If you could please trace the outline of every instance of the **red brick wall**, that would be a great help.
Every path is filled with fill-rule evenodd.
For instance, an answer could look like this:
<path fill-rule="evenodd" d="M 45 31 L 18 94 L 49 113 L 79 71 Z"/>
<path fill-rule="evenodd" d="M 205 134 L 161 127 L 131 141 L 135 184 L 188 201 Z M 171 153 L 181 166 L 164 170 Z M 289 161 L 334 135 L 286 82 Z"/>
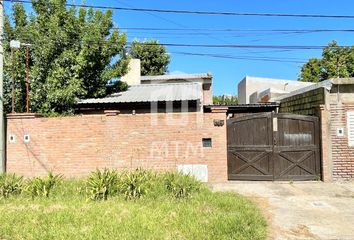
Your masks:
<path fill-rule="evenodd" d="M 354 147 L 348 147 L 347 125 L 347 121 L 346 117 L 348 110 L 354 111 L 354 104 L 341 105 L 333 104 L 330 111 L 331 115 L 330 119 L 332 146 L 333 178 L 336 180 L 348 180 L 354 178 Z M 337 136 L 337 128 L 344 128 L 344 136 Z"/>
<path fill-rule="evenodd" d="M 331 181 L 333 176 L 332 177 L 332 172 L 331 151 L 331 141 L 330 132 L 331 132 L 329 123 L 330 121 L 329 115 L 330 116 L 329 112 L 326 108 L 325 105 L 321 105 L 319 109 L 320 124 L 321 138 L 321 157 L 322 163 L 321 161 L 322 173 L 322 180 L 325 181 Z"/>
<path fill-rule="evenodd" d="M 50 171 L 63 174 L 69 177 L 83 176 L 98 168 L 134 169 L 138 167 L 151 168 L 158 170 L 175 170 L 178 164 L 207 164 L 209 182 L 222 182 L 227 180 L 226 118 L 225 113 L 174 113 L 172 114 L 145 114 L 112 116 L 98 115 L 90 115 L 56 118 L 8 119 L 7 132 L 7 171 L 26 176 L 32 176 L 43 175 Z M 202 138 L 212 138 L 212 148 L 202 148 Z M 222 119 L 226 123 L 221 128 L 213 125 L 213 119 Z M 25 133 L 30 135 L 30 142 L 26 144 L 23 140 Z M 10 143 L 9 139 L 11 135 L 16 136 L 15 143 Z"/>

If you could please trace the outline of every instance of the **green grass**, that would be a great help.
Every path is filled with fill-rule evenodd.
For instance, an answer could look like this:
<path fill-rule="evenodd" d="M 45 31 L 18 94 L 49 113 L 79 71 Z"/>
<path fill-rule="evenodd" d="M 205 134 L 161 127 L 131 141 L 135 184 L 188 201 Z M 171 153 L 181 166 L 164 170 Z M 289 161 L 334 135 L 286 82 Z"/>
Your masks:
<path fill-rule="evenodd" d="M 232 193 L 213 193 L 205 187 L 187 199 L 176 199 L 168 194 L 153 192 L 139 199 L 127 200 L 122 196 L 109 197 L 107 201 L 90 201 L 82 189 L 83 182 L 78 180 L 64 180 L 52 193 L 49 198 L 41 197 L 33 199 L 25 194 L 0 199 L 0 239 L 124 239 L 266 239 L 266 222 L 254 204 L 246 198 Z"/>

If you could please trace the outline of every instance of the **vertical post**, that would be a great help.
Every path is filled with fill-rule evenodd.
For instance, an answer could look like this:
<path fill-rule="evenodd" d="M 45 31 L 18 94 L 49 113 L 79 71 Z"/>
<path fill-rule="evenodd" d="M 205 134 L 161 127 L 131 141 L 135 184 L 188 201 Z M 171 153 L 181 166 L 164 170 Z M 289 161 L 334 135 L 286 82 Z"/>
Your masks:
<path fill-rule="evenodd" d="M 12 109 L 12 113 L 15 113 L 15 78 L 14 63 L 15 65 L 14 56 L 14 52 L 12 48 L 11 49 L 12 65 L 12 103 L 11 105 Z"/>
<path fill-rule="evenodd" d="M 3 45 L 4 25 L 4 11 L 4 1 L 0 0 L 0 173 L 4 173 L 5 171 L 5 133 L 3 105 L 3 64 L 4 52 Z"/>
<path fill-rule="evenodd" d="M 29 113 L 29 47 L 27 44 L 26 49 L 26 112 Z"/>

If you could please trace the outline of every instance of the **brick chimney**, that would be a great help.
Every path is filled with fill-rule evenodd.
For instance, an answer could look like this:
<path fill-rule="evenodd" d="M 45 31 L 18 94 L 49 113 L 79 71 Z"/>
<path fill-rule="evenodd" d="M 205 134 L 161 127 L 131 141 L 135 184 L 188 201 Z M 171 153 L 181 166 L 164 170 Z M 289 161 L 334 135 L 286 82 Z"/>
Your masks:
<path fill-rule="evenodd" d="M 127 74 L 121 77 L 121 81 L 122 81 L 126 82 L 129 86 L 133 85 L 137 85 L 141 84 L 141 64 L 140 59 L 135 59 L 131 58 L 129 63 L 128 66 L 128 70 Z"/>

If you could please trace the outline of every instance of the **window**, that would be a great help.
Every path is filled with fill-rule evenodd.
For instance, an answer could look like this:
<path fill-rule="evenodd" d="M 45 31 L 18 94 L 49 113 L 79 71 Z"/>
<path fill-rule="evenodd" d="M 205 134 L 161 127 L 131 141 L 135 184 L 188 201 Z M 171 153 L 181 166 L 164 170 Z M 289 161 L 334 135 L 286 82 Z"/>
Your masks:
<path fill-rule="evenodd" d="M 348 145 L 352 147 L 354 147 L 354 111 L 349 111 L 351 112 L 347 112 L 347 123 L 348 139 Z"/>
<path fill-rule="evenodd" d="M 212 146 L 212 139 L 210 138 L 204 138 L 202 139 L 203 147 L 206 147 L 211 148 Z"/>

